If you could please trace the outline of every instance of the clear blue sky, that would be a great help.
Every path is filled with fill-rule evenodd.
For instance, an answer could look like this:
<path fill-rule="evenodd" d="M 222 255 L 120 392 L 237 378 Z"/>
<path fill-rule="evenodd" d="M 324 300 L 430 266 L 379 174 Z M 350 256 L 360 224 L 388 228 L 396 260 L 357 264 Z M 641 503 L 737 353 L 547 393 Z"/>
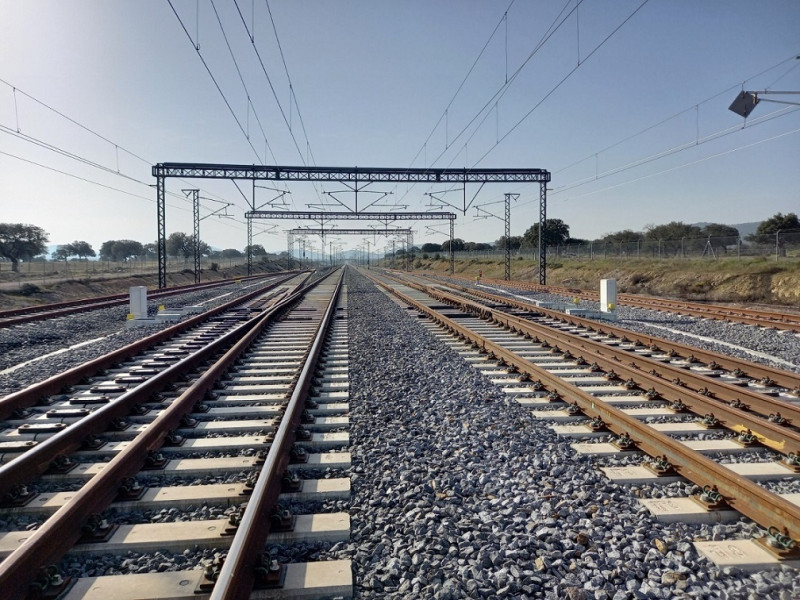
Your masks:
<path fill-rule="evenodd" d="M 167 0 L 113 1 L 0 0 L 0 221 L 38 224 L 50 234 L 51 245 L 86 239 L 97 249 L 105 240 L 127 238 L 149 243 L 156 238 L 156 210 L 149 164 L 168 161 L 336 166 L 537 167 L 553 172 L 547 216 L 567 222 L 573 237 L 591 239 L 612 232 L 672 221 L 737 223 L 763 220 L 778 212 L 800 212 L 800 107 L 762 103 L 746 122 L 726 109 L 740 88 L 800 91 L 800 3 L 796 0 L 648 0 L 534 0 L 349 1 L 261 0 L 171 0 L 191 40 Z M 232 202 L 227 219 L 210 216 L 201 222 L 201 237 L 215 248 L 245 247 L 244 198 L 230 182 L 199 182 L 203 197 Z M 512 235 L 520 235 L 538 219 L 538 186 L 484 186 L 473 202 L 500 216 L 504 192 L 521 194 L 512 211 Z M 402 184 L 367 189 L 393 193 L 380 201 L 425 211 L 433 191 L 446 201 L 461 205 L 461 191 Z M 323 201 L 353 203 L 340 185 L 291 185 L 290 206 L 298 210 Z M 191 206 L 180 190 L 198 183 L 170 180 L 166 232 L 191 232 Z M 470 241 L 494 241 L 504 233 L 498 218 L 476 219 L 474 207 L 456 220 L 456 236 Z M 253 241 L 275 251 L 286 248 L 285 229 L 311 223 L 281 221 Z M 416 223 L 415 243 L 446 239 Z M 232 115 L 192 44 L 197 44 L 233 111 Z M 293 98 L 267 7 L 272 13 L 294 93 Z M 223 206 L 216 201 L 203 200 L 203 217 Z M 277 193 L 259 189 L 259 204 Z M 341 238 L 342 246 L 354 247 L 361 239 Z M 236 60 L 235 66 L 222 35 L 224 29 Z M 800 96 L 770 96 L 775 99 L 800 101 Z"/>

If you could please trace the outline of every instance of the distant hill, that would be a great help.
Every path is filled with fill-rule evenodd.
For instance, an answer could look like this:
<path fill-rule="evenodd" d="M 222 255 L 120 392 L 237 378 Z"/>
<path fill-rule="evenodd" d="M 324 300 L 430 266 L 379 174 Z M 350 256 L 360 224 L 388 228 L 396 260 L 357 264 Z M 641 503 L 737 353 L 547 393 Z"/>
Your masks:
<path fill-rule="evenodd" d="M 733 224 L 729 226 L 736 228 L 739 232 L 740 236 L 743 238 L 749 235 L 754 234 L 761 222 L 751 222 L 749 223 Z M 706 222 L 700 222 L 692 224 L 698 227 L 703 227 L 710 224 Z"/>
<path fill-rule="evenodd" d="M 736 224 L 732 227 L 736 227 L 739 231 L 742 238 L 755 233 L 757 229 L 761 222 L 752 222 L 748 223 Z"/>

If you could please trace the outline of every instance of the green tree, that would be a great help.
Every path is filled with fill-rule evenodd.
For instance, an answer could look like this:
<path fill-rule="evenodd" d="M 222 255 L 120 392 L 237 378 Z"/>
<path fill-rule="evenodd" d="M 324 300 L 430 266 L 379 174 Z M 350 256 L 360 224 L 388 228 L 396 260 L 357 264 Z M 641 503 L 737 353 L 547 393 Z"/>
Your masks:
<path fill-rule="evenodd" d="M 60 260 L 67 261 L 69 257 L 73 255 L 69 247 L 71 245 L 59 245 L 56 250 L 52 254 L 53 260 Z"/>
<path fill-rule="evenodd" d="M 479 251 L 488 250 L 492 249 L 492 245 L 486 243 L 466 242 L 464 249 L 468 251 Z"/>
<path fill-rule="evenodd" d="M 795 213 L 789 213 L 785 215 L 778 213 L 772 217 L 760 223 L 754 235 L 748 236 L 748 241 L 763 242 L 764 237 L 771 235 L 775 237 L 781 256 L 786 256 L 785 237 L 776 234 L 780 232 L 787 232 L 800 230 L 800 221 Z"/>
<path fill-rule="evenodd" d="M 646 228 L 645 236 L 646 240 L 659 242 L 662 252 L 666 254 L 673 254 L 677 255 L 686 250 L 692 247 L 703 246 L 706 241 L 700 241 L 702 234 L 701 228 L 695 225 L 689 225 L 682 222 L 676 222 L 674 221 L 664 225 L 655 226 L 651 225 Z"/>
<path fill-rule="evenodd" d="M 774 234 L 779 231 L 800 230 L 800 221 L 795 213 L 789 213 L 785 215 L 778 213 L 770 218 L 760 223 L 756 231 L 756 236 Z"/>
<path fill-rule="evenodd" d="M 728 225 L 711 223 L 704 226 L 701 232 L 703 236 L 708 238 L 708 242 L 715 251 L 727 252 L 728 246 L 733 246 L 738 243 L 740 236 L 738 229 Z"/>
<path fill-rule="evenodd" d="M 263 246 L 259 244 L 253 244 L 251 252 L 252 256 L 261 256 L 263 257 L 267 255 L 267 253 Z M 248 247 L 245 247 L 245 256 L 248 251 Z"/>
<path fill-rule="evenodd" d="M 186 260 L 194 254 L 194 250 L 191 237 L 183 232 L 174 232 L 167 237 L 166 242 L 166 251 L 168 256 L 182 256 Z"/>
<path fill-rule="evenodd" d="M 30 259 L 37 255 L 42 254 L 46 249 L 46 244 L 49 240 L 48 235 L 42 228 L 33 225 L 17 223 L 0 223 L 0 256 L 6 258 L 11 261 L 12 271 L 18 272 L 20 260 Z"/>
<path fill-rule="evenodd" d="M 230 259 L 235 258 L 240 258 L 244 256 L 242 252 L 236 249 L 225 249 L 221 251 L 220 255 L 222 258 L 226 258 Z"/>
<path fill-rule="evenodd" d="M 435 243 L 426 243 L 422 245 L 421 251 L 427 253 L 439 252 L 441 249 L 441 244 Z"/>
<path fill-rule="evenodd" d="M 148 243 L 143 245 L 143 252 L 141 256 L 144 258 L 153 259 L 157 258 L 158 250 L 157 243 Z"/>
<path fill-rule="evenodd" d="M 144 253 L 144 246 L 139 242 L 131 240 L 109 240 L 102 244 L 100 250 L 100 257 L 102 260 L 117 261 L 126 261 L 131 258 L 142 256 Z"/>
<path fill-rule="evenodd" d="M 96 256 L 96 252 L 88 242 L 84 241 L 75 241 L 63 247 L 69 252 L 68 256 L 76 256 L 80 259 L 85 259 Z"/>
<path fill-rule="evenodd" d="M 569 238 L 569 226 L 560 219 L 546 219 L 544 241 L 547 247 L 565 243 Z M 539 223 L 536 223 L 523 234 L 523 245 L 537 249 L 539 240 Z"/>
<path fill-rule="evenodd" d="M 453 251 L 460 251 L 464 250 L 465 243 L 463 239 L 458 238 L 454 238 L 452 241 Z M 444 251 L 449 252 L 451 243 L 451 240 L 447 240 L 441 244 L 441 250 Z"/>
<path fill-rule="evenodd" d="M 523 241 L 523 236 L 509 236 L 510 249 L 517 250 L 521 248 Z M 506 237 L 502 236 L 494 243 L 494 248 L 501 250 L 505 250 L 505 245 Z"/>
<path fill-rule="evenodd" d="M 607 234 L 597 241 L 606 242 L 614 244 L 622 244 L 635 243 L 645 236 L 642 232 L 636 232 L 632 230 L 623 230 L 623 231 Z"/>

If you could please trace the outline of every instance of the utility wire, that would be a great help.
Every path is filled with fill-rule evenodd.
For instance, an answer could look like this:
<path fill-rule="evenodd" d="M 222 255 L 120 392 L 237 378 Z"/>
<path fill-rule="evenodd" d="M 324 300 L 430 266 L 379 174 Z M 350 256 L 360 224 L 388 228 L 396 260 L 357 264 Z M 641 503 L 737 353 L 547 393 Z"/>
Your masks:
<path fill-rule="evenodd" d="M 257 57 L 262 70 L 265 76 L 274 98 L 277 104 L 282 117 L 289 131 L 291 137 L 303 163 L 303 165 L 307 165 L 305 158 L 300 148 L 296 138 L 290 126 L 289 122 L 271 79 L 267 71 L 260 53 L 255 43 L 255 39 L 249 28 L 238 4 L 238 0 L 234 0 L 234 4 Z"/>
<path fill-rule="evenodd" d="M 484 159 L 501 143 L 524 122 L 528 119 L 530 115 L 550 97 L 565 82 L 620 30 L 627 23 L 646 5 L 649 0 L 644 0 L 637 8 L 614 29 L 578 64 L 573 68 L 538 102 L 520 119 L 473 164 L 473 167 L 479 163 Z"/>
<path fill-rule="evenodd" d="M 211 0 L 211 4 L 225 42 L 239 78 L 245 92 L 249 106 L 253 108 L 253 112 L 255 116 L 263 137 L 274 162 L 277 163 L 273 150 L 270 144 L 257 111 L 251 101 L 251 96 L 246 84 L 240 68 L 232 49 L 215 4 L 214 0 Z M 249 137 L 249 133 L 246 135 Z"/>
<path fill-rule="evenodd" d="M 566 0 L 564 6 L 545 32 L 542 38 L 510 77 L 506 74 L 505 82 L 500 87 L 458 134 L 453 140 L 454 143 L 488 107 L 496 106 L 500 99 L 537 52 L 564 23 L 577 8 L 577 6 L 564 16 L 564 12 L 573 0 Z M 447 118 L 448 110 L 452 105 L 477 63 L 503 22 L 507 17 L 508 11 L 514 3 L 513 0 L 500 19 L 486 42 L 453 96 L 447 105 L 420 149 L 411 161 L 412 166 L 422 151 L 427 149 L 427 145 L 434 133 L 443 120 Z M 448 143 L 443 151 L 426 167 L 435 165 L 453 145 Z M 397 205 L 403 201 L 410 191 L 413 185 L 406 189 L 405 193 L 396 200 Z M 460 152 L 453 157 L 448 166 L 452 165 Z M 453 191 L 455 183 L 450 189 L 445 191 Z M 578 4 L 584 0 L 578 0 Z"/>
<path fill-rule="evenodd" d="M 29 164 L 31 164 L 66 176 L 107 189 L 124 194 L 149 201 L 154 203 L 156 201 L 153 198 L 144 196 L 101 183 L 97 181 L 71 173 L 10 153 L 4 151 L 0 151 L 0 155 L 7 156 Z M 182 210 L 189 210 L 185 207 L 170 205 L 174 208 Z"/>
<path fill-rule="evenodd" d="M 800 127 L 796 129 L 767 138 L 704 157 L 665 169 L 657 172 L 644 175 L 634 179 L 629 180 L 598 190 L 590 191 L 575 198 L 581 198 L 585 197 L 634 183 L 649 178 L 657 176 L 723 156 L 745 149 L 749 148 L 795 134 L 800 132 Z M 533 203 L 529 201 L 520 204 L 520 205 Z"/>
<path fill-rule="evenodd" d="M 504 83 L 498 89 L 475 114 L 472 118 L 454 137 L 450 147 L 454 147 L 455 143 L 487 109 L 492 107 L 506 93 L 508 89 L 517 79 L 525 67 L 539 51 L 565 23 L 570 16 L 574 13 L 583 0 L 578 0 L 578 3 L 568 13 L 564 14 L 565 6 L 536 45 L 523 62 L 508 79 L 508 83 Z M 449 148 L 442 151 L 430 165 L 434 165 L 441 159 Z"/>
<path fill-rule="evenodd" d="M 5 125 L 0 124 L 0 132 L 7 134 L 33 144 L 47 150 L 108 173 L 139 184 L 149 187 L 151 185 L 135 177 L 113 169 L 84 157 L 24 133 L 19 133 Z M 166 192 L 167 194 L 179 199 L 187 201 L 185 197 L 179 194 L 172 192 Z"/>
<path fill-rule="evenodd" d="M 166 0 L 179 22 L 187 37 L 209 75 L 231 114 L 255 155 L 259 162 L 264 163 L 252 143 L 248 134 L 236 114 L 227 98 L 221 88 L 209 66 L 200 51 L 198 43 L 196 44 L 183 21 L 173 5 L 172 0 Z"/>
<path fill-rule="evenodd" d="M 487 108 L 497 106 L 499 102 L 506 93 L 525 67 L 536 54 L 565 23 L 570 16 L 576 11 L 583 0 L 579 0 L 574 8 L 565 14 L 565 11 L 572 1 L 568 0 L 533 49 L 522 63 L 506 81 L 461 130 L 453 140 L 460 138 L 483 113 L 484 117 L 478 124 L 459 152 L 453 156 L 447 166 L 451 167 L 462 151 L 465 152 L 465 163 L 467 146 L 474 136 L 491 113 Z M 434 160 L 432 164 L 436 164 L 444 155 L 449 148 L 445 148 Z M 494 148 L 502 141 L 498 134 Z M 445 191 L 452 191 L 455 187 L 455 183 L 450 189 Z"/>
<path fill-rule="evenodd" d="M 310 144 L 301 111 L 290 75 L 285 57 L 275 23 L 268 0 L 265 0 L 265 2 L 272 26 L 285 72 L 288 81 L 291 96 L 294 100 L 294 105 L 296 109 L 311 160 L 312 165 L 316 164 Z"/>
<path fill-rule="evenodd" d="M 17 88 L 4 79 L 0 78 L 0 82 L 6 85 L 17 93 L 19 93 L 35 103 L 50 111 L 69 122 L 112 146 L 117 150 L 121 150 L 132 157 L 149 166 L 153 165 L 154 161 L 149 160 L 101 134 L 88 126 L 76 120 L 43 101 L 24 91 Z M 118 170 L 114 173 L 127 178 L 130 178 Z M 206 194 L 221 197 L 206 190 L 201 190 Z M 190 185 L 187 181 L 183 179 L 178 180 Z M 17 128 L 16 133 L 23 135 Z"/>
<path fill-rule="evenodd" d="M 732 91 L 740 88 L 740 84 L 735 84 L 662 120 L 597 151 L 590 154 L 579 160 L 572 163 L 553 172 L 555 174 L 562 172 L 587 160 L 614 148 L 620 145 L 671 121 L 723 95 L 728 94 Z M 790 61 L 796 61 L 796 64 L 777 79 L 772 85 L 787 75 L 792 70 L 800 65 L 800 61 L 797 61 L 796 54 L 748 78 L 748 80 L 757 78 L 777 68 Z"/>
<path fill-rule="evenodd" d="M 448 111 L 452 106 L 460 92 L 463 88 L 473 71 L 500 27 L 507 18 L 508 12 L 516 0 L 512 0 L 508 6 L 487 40 L 483 46 L 456 90 L 446 106 L 442 113 L 418 151 L 411 161 L 411 166 L 423 151 L 442 121 L 446 118 Z"/>
<path fill-rule="evenodd" d="M 655 161 L 721 138 L 738 132 L 742 129 L 739 125 L 719 130 L 700 139 L 691 141 L 636 160 L 621 166 L 610 169 L 593 177 L 562 186 L 553 191 L 552 196 L 587 184 Z M 786 107 L 753 120 L 748 126 L 749 129 L 772 120 L 799 111 L 799 107 Z"/>
<path fill-rule="evenodd" d="M 641 158 L 622 166 L 610 169 L 603 173 L 599 173 L 594 176 L 566 184 L 557 188 L 551 192 L 550 197 L 587 184 L 598 179 L 623 172 L 673 154 L 677 153 L 742 130 L 741 126 L 736 126 L 722 129 L 691 141 Z M 621 144 L 665 124 L 674 119 L 693 110 L 698 106 L 708 102 L 741 87 L 743 84 L 737 83 L 677 113 L 643 129 L 583 158 L 553 172 L 562 172 Z M 750 129 L 760 124 L 792 113 L 800 109 L 782 108 L 757 118 L 750 118 L 746 128 Z M 796 61 L 798 55 L 793 55 L 749 77 L 745 81 L 757 78 L 791 61 Z M 773 84 L 784 77 L 794 69 L 800 66 L 799 62 L 785 72 Z M 533 201 L 519 203 L 519 206 L 529 204 Z"/>

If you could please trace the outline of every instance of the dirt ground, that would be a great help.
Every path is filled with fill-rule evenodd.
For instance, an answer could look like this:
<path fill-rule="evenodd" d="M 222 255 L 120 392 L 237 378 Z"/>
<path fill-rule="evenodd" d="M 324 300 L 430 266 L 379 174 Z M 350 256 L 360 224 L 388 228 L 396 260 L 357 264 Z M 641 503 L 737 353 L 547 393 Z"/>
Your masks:
<path fill-rule="evenodd" d="M 689 300 L 721 303 L 766 304 L 800 308 L 800 263 L 795 259 L 787 259 L 777 263 L 774 259 L 722 260 L 630 260 L 621 261 L 597 260 L 550 261 L 547 266 L 547 284 L 555 286 L 562 286 L 590 290 L 599 290 L 600 280 L 606 278 L 617 279 L 619 292 L 635 293 Z M 472 259 L 467 261 L 456 261 L 455 274 L 473 277 L 481 270 L 484 277 L 503 279 L 505 268 L 503 261 Z M 538 264 L 530 260 L 512 260 L 510 278 L 538 282 Z M 415 268 L 447 273 L 449 268 L 448 260 L 417 260 Z"/>
<path fill-rule="evenodd" d="M 800 308 L 800 262 L 790 259 L 779 262 L 763 259 L 745 260 L 627 260 L 623 261 L 601 260 L 579 260 L 548 263 L 547 282 L 551 285 L 598 291 L 601 278 L 616 278 L 621 293 L 636 293 L 698 301 L 758 305 L 767 304 Z M 145 285 L 151 290 L 157 288 L 157 274 L 111 278 L 88 278 L 46 283 L 39 279 L 6 282 L 0 289 L 0 309 L 5 309 L 127 292 L 130 286 Z M 456 261 L 455 273 L 472 278 L 480 272 L 487 278 L 503 279 L 505 267 L 502 260 L 472 259 Z M 532 260 L 512 260 L 512 279 L 538 281 L 538 265 Z M 205 270 L 201 275 L 201 281 L 210 281 L 246 275 L 246 266 L 240 266 L 216 271 Z M 414 263 L 415 270 L 432 271 L 444 274 L 449 272 L 449 260 L 418 260 Z M 168 273 L 168 286 L 174 286 L 194 283 L 194 274 L 190 270 Z M 282 269 L 277 264 L 255 263 L 256 272 L 272 272 Z M 26 289 L 26 282 L 35 287 Z"/>
<path fill-rule="evenodd" d="M 121 276 L 113 277 L 106 274 L 102 277 L 92 277 L 43 282 L 41 278 L 21 278 L 11 281 L 6 279 L 0 287 L 0 310 L 100 296 L 127 293 L 132 286 L 146 286 L 150 291 L 158 288 L 158 275 L 154 273 L 146 275 Z M 246 266 L 237 266 L 216 271 L 206 270 L 201 273 L 200 282 L 216 281 L 222 279 L 241 277 L 247 274 Z M 167 273 L 167 283 L 168 287 L 185 285 L 194 283 L 194 272 L 189 270 Z M 276 264 L 256 262 L 253 266 L 254 275 L 261 272 L 268 273 L 283 269 Z"/>

